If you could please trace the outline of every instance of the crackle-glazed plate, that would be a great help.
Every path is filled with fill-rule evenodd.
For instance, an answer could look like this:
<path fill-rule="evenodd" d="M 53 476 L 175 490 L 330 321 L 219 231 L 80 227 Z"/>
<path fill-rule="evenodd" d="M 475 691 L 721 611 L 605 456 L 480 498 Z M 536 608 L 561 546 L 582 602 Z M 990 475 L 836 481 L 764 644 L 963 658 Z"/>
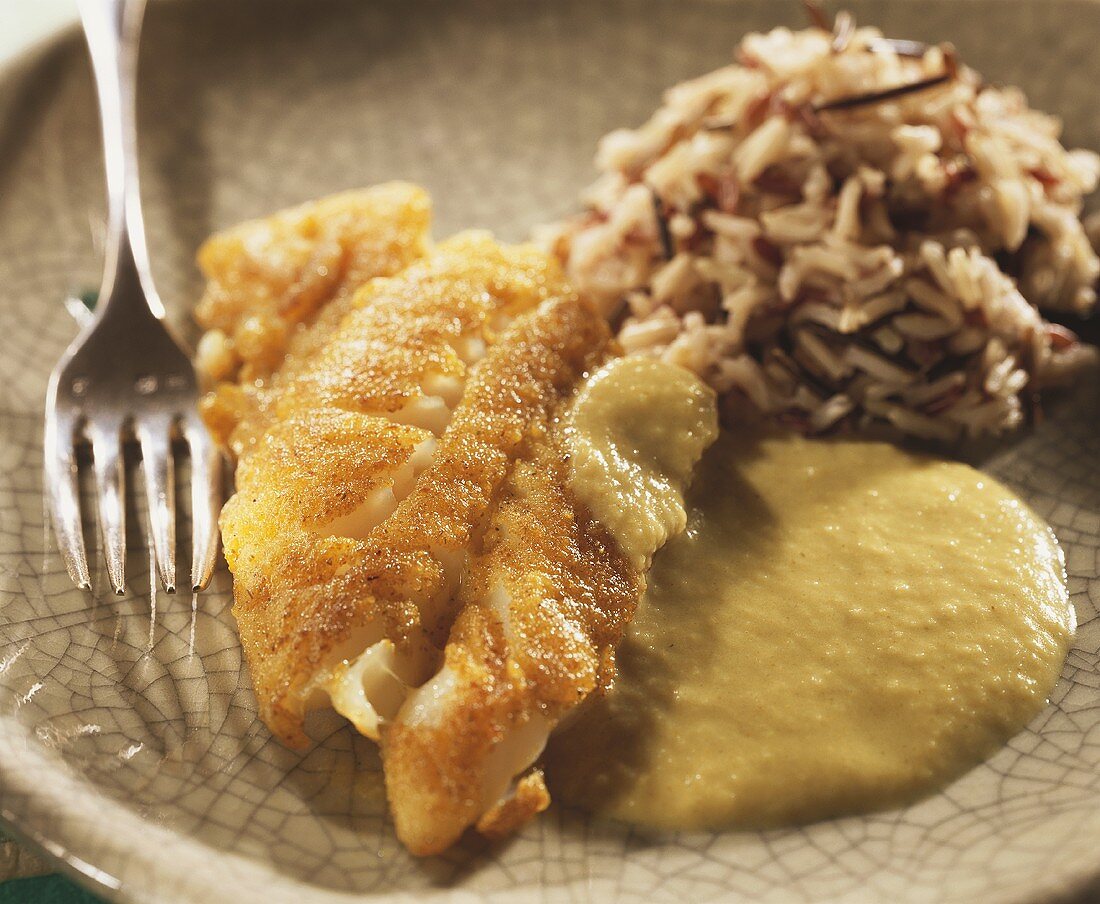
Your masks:
<path fill-rule="evenodd" d="M 151 597 L 140 528 L 131 540 L 129 594 L 115 599 L 101 573 L 92 595 L 72 588 L 43 520 L 40 465 L 41 407 L 48 371 L 76 329 L 61 299 L 97 283 L 103 198 L 99 143 L 90 74 L 79 38 L 70 33 L 0 72 L 0 818 L 108 899 L 165 904 L 384 900 L 702 902 L 711 900 L 1021 902 L 1088 899 L 1100 869 L 1100 390 L 1085 384 L 1041 426 L 982 462 L 1049 519 L 1063 543 L 1080 630 L 1049 706 L 998 754 L 934 797 L 905 809 L 785 831 L 651 836 L 554 809 L 505 846 L 468 841 L 443 857 L 417 862 L 399 848 L 386 817 L 376 749 L 336 719 L 317 725 L 317 746 L 302 754 L 281 748 L 258 720 L 230 612 L 229 579 L 223 568 L 209 593 Z M 335 190 L 398 177 L 423 183 L 436 198 L 436 236 L 469 226 L 491 227 L 508 240 L 570 209 L 588 178 L 595 140 L 612 126 L 640 122 L 665 86 L 723 63 L 743 31 L 801 22 L 797 3 L 708 0 L 376 0 L 177 0 L 151 5 L 143 47 L 140 108 L 144 197 L 156 278 L 175 319 L 183 325 L 201 286 L 191 259 L 201 238 L 216 228 Z M 901 0 L 852 4 L 857 16 L 899 36 L 952 42 L 991 79 L 1023 85 L 1036 105 L 1064 116 L 1069 144 L 1100 148 L 1100 4 L 1059 0 Z"/>

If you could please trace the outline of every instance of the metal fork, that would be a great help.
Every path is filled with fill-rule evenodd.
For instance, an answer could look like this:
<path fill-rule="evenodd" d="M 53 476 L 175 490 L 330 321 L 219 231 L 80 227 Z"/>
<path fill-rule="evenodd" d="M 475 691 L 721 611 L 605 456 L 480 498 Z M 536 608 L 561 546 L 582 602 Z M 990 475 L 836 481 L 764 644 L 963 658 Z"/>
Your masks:
<path fill-rule="evenodd" d="M 80 510 L 76 448 L 83 440 L 90 444 L 97 490 L 100 531 L 110 583 L 117 594 L 125 591 L 125 479 L 124 444 L 134 438 L 139 443 L 147 498 L 149 526 L 159 579 L 169 593 L 176 589 L 173 438 L 182 438 L 190 448 L 192 489 L 192 587 L 197 590 L 209 583 L 217 548 L 216 512 L 220 501 L 220 456 L 197 414 L 198 380 L 188 355 L 163 324 L 164 308 L 152 282 L 140 203 L 136 148 L 135 87 L 138 43 L 145 0 L 80 0 L 80 13 L 93 64 L 101 117 L 108 192 L 108 213 L 104 272 L 94 318 L 72 343 L 54 369 L 47 391 L 44 446 L 46 490 L 59 546 L 70 576 L 83 590 L 91 588 Z"/>

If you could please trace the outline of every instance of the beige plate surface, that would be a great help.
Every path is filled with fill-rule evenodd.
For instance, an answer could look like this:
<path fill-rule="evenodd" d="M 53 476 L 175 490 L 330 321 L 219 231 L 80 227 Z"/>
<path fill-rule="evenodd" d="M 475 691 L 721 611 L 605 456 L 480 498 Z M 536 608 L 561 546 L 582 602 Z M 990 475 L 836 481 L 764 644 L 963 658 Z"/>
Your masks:
<path fill-rule="evenodd" d="M 42 519 L 40 464 L 41 406 L 48 370 L 75 330 L 60 299 L 97 283 L 103 201 L 93 95 L 81 44 L 69 35 L 0 73 L 0 816 L 112 897 L 140 902 L 328 902 L 375 899 L 494 901 L 664 901 L 752 900 L 1031 901 L 1077 893 L 1100 872 L 1100 576 L 1100 401 L 1088 386 L 1038 430 L 985 463 L 1052 522 L 1064 545 L 1081 628 L 1050 706 L 999 754 L 936 797 L 904 810 L 781 832 L 645 837 L 622 826 L 589 824 L 578 814 L 554 811 L 497 850 L 471 842 L 444 857 L 417 863 L 398 847 L 384 812 L 374 747 L 334 720 L 320 726 L 318 746 L 301 756 L 281 748 L 258 721 L 229 610 L 227 574 L 200 598 L 158 596 L 150 611 L 147 556 L 136 532 L 131 550 L 130 595 L 111 598 L 102 573 L 91 597 L 70 586 Z M 565 211 L 588 178 L 595 139 L 612 126 L 641 120 L 666 85 L 724 62 L 744 30 L 801 21 L 796 3 L 644 0 L 297 2 L 184 0 L 152 6 L 143 51 L 141 115 L 147 217 L 158 284 L 182 323 L 200 287 L 191 256 L 202 237 L 215 228 L 328 192 L 397 177 L 423 182 L 436 196 L 438 237 L 465 226 L 489 226 L 508 240 Z M 1100 148 L 1100 6 L 1079 2 L 900 2 L 855 4 L 856 14 L 899 36 L 952 41 L 991 79 L 1023 84 L 1035 102 L 1067 118 L 1069 142 Z"/>

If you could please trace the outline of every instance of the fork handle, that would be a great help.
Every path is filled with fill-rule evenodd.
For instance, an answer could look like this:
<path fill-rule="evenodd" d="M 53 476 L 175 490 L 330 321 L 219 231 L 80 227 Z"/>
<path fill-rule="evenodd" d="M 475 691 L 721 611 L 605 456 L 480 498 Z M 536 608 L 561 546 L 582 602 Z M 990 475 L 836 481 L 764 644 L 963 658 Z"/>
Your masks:
<path fill-rule="evenodd" d="M 108 211 L 104 271 L 96 312 L 96 320 L 117 314 L 151 313 L 160 320 L 165 314 L 152 282 L 140 200 L 136 123 L 136 84 L 139 38 L 146 0 L 79 0 L 80 15 L 93 66 L 101 119 L 108 198 Z M 147 310 L 125 310 L 137 306 Z"/>

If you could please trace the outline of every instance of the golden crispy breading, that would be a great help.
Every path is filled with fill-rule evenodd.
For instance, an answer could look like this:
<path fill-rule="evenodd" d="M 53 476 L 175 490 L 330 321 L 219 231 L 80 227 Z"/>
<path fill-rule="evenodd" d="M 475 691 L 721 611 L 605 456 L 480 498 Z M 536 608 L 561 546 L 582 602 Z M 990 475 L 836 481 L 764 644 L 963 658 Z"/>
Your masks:
<path fill-rule="evenodd" d="M 270 427 L 254 443 L 241 445 L 237 493 L 226 506 L 221 521 L 228 559 L 235 576 L 236 611 L 264 719 L 289 741 L 302 741 L 301 722 L 312 677 L 358 626 L 385 621 L 385 636 L 401 643 L 443 646 L 454 610 L 448 591 L 477 526 L 505 478 L 530 421 L 541 416 L 601 353 L 610 338 L 605 324 L 573 296 L 545 301 L 563 288 L 556 263 L 530 248 L 503 249 L 483 234 L 456 238 L 398 277 L 368 284 L 328 344 L 300 367 L 292 361 L 276 382 Z M 436 376 L 465 380 L 468 366 L 454 349 L 483 343 L 490 348 L 466 385 L 457 384 L 462 398 L 431 460 L 391 515 L 359 539 L 330 535 L 324 524 L 349 514 L 371 494 L 393 482 L 394 474 L 432 433 L 400 421 L 402 413 L 428 396 L 424 389 Z M 498 340 L 497 330 L 544 302 L 532 316 L 518 319 L 510 333 Z"/>
<path fill-rule="evenodd" d="M 532 818 L 542 812 L 549 806 L 550 798 L 541 769 L 532 768 L 529 772 L 518 779 L 513 793 L 482 815 L 475 824 L 477 831 L 488 838 L 495 840 L 503 839 L 516 831 Z"/>
<path fill-rule="evenodd" d="M 301 325 L 311 323 L 325 306 L 348 296 L 371 278 L 395 274 L 426 251 L 430 218 L 430 200 L 421 188 L 396 181 L 365 190 L 345 192 L 240 225 L 211 237 L 199 250 L 198 262 L 207 280 L 206 290 L 196 309 L 195 318 L 209 334 L 198 358 L 215 381 L 238 380 L 245 384 L 266 377 L 280 365 L 287 346 Z"/>
<path fill-rule="evenodd" d="M 513 795 L 496 804 L 501 792 L 484 790 L 500 778 L 488 774 L 494 751 L 505 735 L 518 732 L 533 720 L 549 726 L 598 687 L 607 684 L 613 672 L 613 650 L 635 610 L 644 583 L 604 529 L 582 508 L 568 490 L 567 463 L 549 418 L 539 418 L 529 429 L 528 440 L 488 521 L 480 549 L 464 574 L 459 611 L 445 652 L 447 707 L 425 702 L 422 713 L 404 714 L 383 733 L 383 752 L 388 793 L 399 837 L 417 855 L 443 851 L 474 821 L 491 833 L 513 828 L 544 808 L 547 797 L 538 772 L 524 777 Z"/>
<path fill-rule="evenodd" d="M 404 462 L 431 434 L 421 429 L 337 409 L 306 412 L 274 424 L 255 453 L 240 460 L 236 475 L 236 493 L 225 505 L 221 519 L 225 555 L 238 584 L 248 588 L 253 596 L 262 595 L 269 584 L 300 586 L 327 577 L 349 544 L 340 538 L 324 535 L 323 526 L 356 509 L 371 491 L 391 479 L 395 462 Z"/>
<path fill-rule="evenodd" d="M 232 387 L 235 393 L 206 406 L 204 412 L 217 434 L 238 455 L 256 443 L 274 419 L 288 417 L 293 411 L 327 407 L 390 415 L 413 401 L 441 392 L 453 406 L 461 391 L 469 363 L 477 359 L 513 317 L 562 290 L 564 284 L 556 264 L 532 247 L 501 248 L 485 233 L 470 232 L 451 239 L 393 279 L 371 281 L 347 303 L 338 302 L 296 340 L 285 363 L 266 386 Z"/>
<path fill-rule="evenodd" d="M 382 746 L 388 796 L 400 839 L 417 855 L 442 851 L 469 826 L 497 838 L 547 807 L 549 796 L 535 761 L 556 721 L 613 676 L 613 652 L 644 588 L 642 573 L 572 492 L 562 420 L 586 378 L 619 352 L 606 323 L 591 305 L 570 292 L 555 260 L 529 246 L 503 247 L 483 233 L 468 233 L 446 242 L 393 277 L 373 279 L 352 297 L 335 301 L 292 341 L 287 359 L 267 381 L 221 389 L 204 409 L 237 456 L 237 491 L 221 515 L 226 555 L 234 575 L 235 610 L 263 721 L 288 744 L 305 743 L 303 720 L 310 708 L 330 703 Z"/>

